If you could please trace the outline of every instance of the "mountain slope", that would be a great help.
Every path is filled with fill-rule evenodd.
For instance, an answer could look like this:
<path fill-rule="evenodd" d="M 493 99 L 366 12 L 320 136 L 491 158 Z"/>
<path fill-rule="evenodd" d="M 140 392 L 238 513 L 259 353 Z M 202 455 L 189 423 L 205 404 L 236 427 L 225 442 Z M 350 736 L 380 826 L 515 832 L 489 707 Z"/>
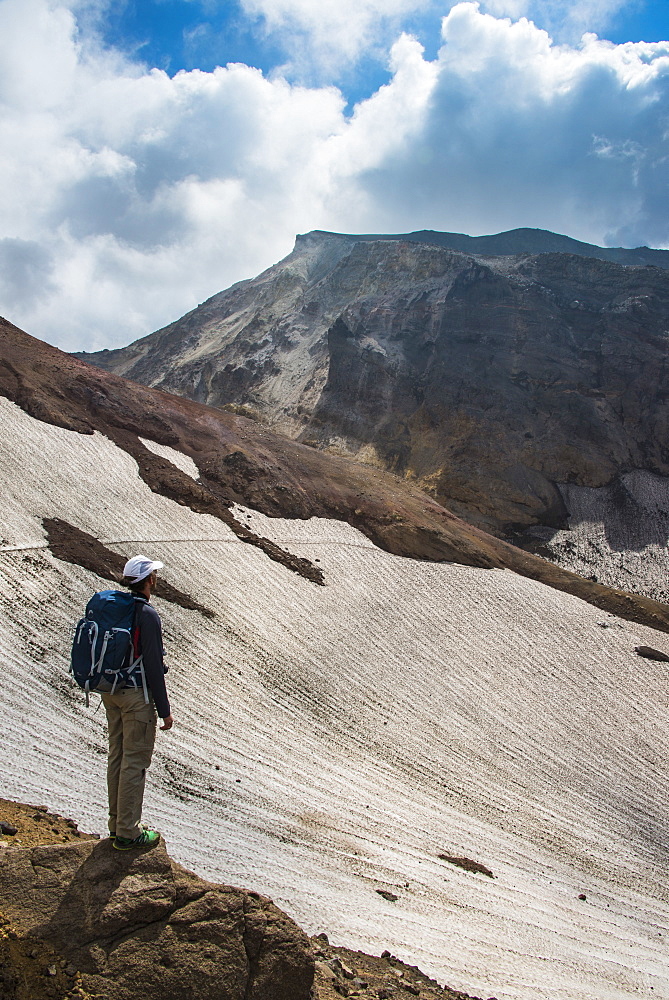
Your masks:
<path fill-rule="evenodd" d="M 657 267 L 630 267 L 575 254 L 476 256 L 425 244 L 311 233 L 298 239 L 293 254 L 257 278 L 222 292 L 175 323 L 122 350 L 89 356 L 93 363 L 141 382 L 217 406 L 242 407 L 291 437 L 393 471 L 419 483 L 439 501 L 470 522 L 504 537 L 519 537 L 533 524 L 563 530 L 571 517 L 565 498 L 568 485 L 598 489 L 610 486 L 628 472 L 643 471 L 668 479 L 669 406 L 668 385 L 669 272 Z"/>
<path fill-rule="evenodd" d="M 493 537 L 454 516 L 414 485 L 380 470 L 372 470 L 344 458 L 329 455 L 276 435 L 258 423 L 146 387 L 94 368 L 40 342 L 0 318 L 0 393 L 38 418 L 87 435 L 97 429 L 137 461 L 140 475 L 152 490 L 192 509 L 218 518 L 243 541 L 258 547 L 268 556 L 316 583 L 322 583 L 322 569 L 250 530 L 230 512 L 233 502 L 243 502 L 270 516 L 336 518 L 355 526 L 377 545 L 393 554 L 437 561 L 447 560 L 486 568 L 503 567 L 579 597 L 604 610 L 669 632 L 669 609 L 665 604 L 592 582 Z M 163 448 L 179 448 L 191 463 L 187 471 L 165 458 Z M 68 544 L 78 551 L 95 549 L 75 536 Z M 103 558 L 96 566 L 109 570 L 109 561 Z"/>
<path fill-rule="evenodd" d="M 607 614 L 572 596 L 502 569 L 402 558 L 379 548 L 344 520 L 270 517 L 241 503 L 243 481 L 229 513 L 252 534 L 323 570 L 322 587 L 225 524 L 211 489 L 211 513 L 197 509 L 184 483 L 212 458 L 214 437 L 223 455 L 244 447 L 272 468 L 278 439 L 252 423 L 98 372 L 3 327 L 0 471 L 4 483 L 0 555 L 0 714 L 4 725 L 0 777 L 4 794 L 24 801 L 48 800 L 60 813 L 80 815 L 88 830 L 104 828 L 104 723 L 72 688 L 66 674 L 70 630 L 91 591 L 109 585 L 108 568 L 90 569 L 49 544 L 45 518 L 89 535 L 119 559 L 139 549 L 163 560 L 172 595 L 188 595 L 193 605 L 156 597 L 165 625 L 175 729 L 160 736 L 147 790 L 146 815 L 165 832 L 175 858 L 206 877 L 267 894 L 310 932 L 326 931 L 335 944 L 393 954 L 467 993 L 504 1000 L 622 1000 L 667 990 L 669 906 L 665 874 L 669 797 L 666 787 L 668 682 L 664 664 L 636 656 L 639 643 L 669 650 L 664 634 Z M 280 456 L 311 455 L 324 472 L 317 503 L 324 503 L 349 466 L 362 478 L 370 471 L 336 459 L 328 481 L 325 456 L 286 441 Z M 372 470 L 369 491 L 379 504 L 387 477 Z M 282 497 L 275 469 L 264 492 Z M 403 504 L 418 495 L 400 483 Z M 452 864 L 454 857 L 473 861 L 471 870 Z M 317 486 L 303 477 L 303 498 Z"/>

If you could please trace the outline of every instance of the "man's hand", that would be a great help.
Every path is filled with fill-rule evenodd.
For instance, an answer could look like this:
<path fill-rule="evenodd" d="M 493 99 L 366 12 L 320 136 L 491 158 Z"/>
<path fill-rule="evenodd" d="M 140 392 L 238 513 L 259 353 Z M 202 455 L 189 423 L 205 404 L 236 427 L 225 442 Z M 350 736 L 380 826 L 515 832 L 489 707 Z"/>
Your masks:
<path fill-rule="evenodd" d="M 163 725 L 160 726 L 160 728 L 163 732 L 171 729 L 173 725 L 173 717 L 171 714 L 163 720 Z"/>

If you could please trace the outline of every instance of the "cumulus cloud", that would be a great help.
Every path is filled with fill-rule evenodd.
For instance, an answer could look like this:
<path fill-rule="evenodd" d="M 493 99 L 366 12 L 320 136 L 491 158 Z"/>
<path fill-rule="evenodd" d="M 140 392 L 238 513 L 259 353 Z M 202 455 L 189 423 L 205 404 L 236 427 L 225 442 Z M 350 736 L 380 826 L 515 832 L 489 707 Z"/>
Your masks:
<path fill-rule="evenodd" d="M 336 88 L 299 86 L 241 64 L 169 76 L 102 47 L 95 32 L 82 28 L 81 9 L 96 13 L 94 1 L 0 0 L 0 303 L 0 312 L 32 333 L 70 350 L 122 345 L 174 319 L 207 296 L 270 265 L 290 250 L 295 233 L 317 228 L 356 232 L 397 232 L 426 228 L 482 233 L 521 226 L 548 228 L 596 243 L 669 245 L 666 190 L 669 45 L 612 45 L 590 35 L 577 45 L 558 44 L 529 20 L 493 16 L 474 3 L 447 5 L 438 57 L 430 60 L 414 37 L 400 33 L 389 54 L 390 81 L 347 115 L 345 98 Z"/>
<path fill-rule="evenodd" d="M 208 73 L 181 73 L 172 79 L 160 71 L 143 68 L 83 44 L 71 12 L 46 0 L 4 0 L 0 5 L 0 63 L 7 71 L 1 85 L 0 138 L 5 155 L 0 162 L 0 232 L 8 238 L 37 242 L 52 261 L 53 296 L 16 307 L 16 296 L 5 296 L 0 305 L 16 321 L 68 348 L 124 342 L 170 320 L 198 300 L 289 251 L 296 228 L 308 228 L 325 191 L 312 164 L 324 141 L 343 126 L 343 99 L 337 91 L 290 87 L 282 78 L 271 82 L 246 65 L 233 65 Z"/>
<path fill-rule="evenodd" d="M 248 15 L 262 18 L 267 31 L 281 38 L 291 61 L 286 68 L 301 75 L 318 75 L 322 78 L 337 78 L 343 66 L 354 63 L 360 56 L 386 41 L 391 32 L 398 33 L 398 27 L 404 18 L 438 8 L 437 0 L 339 0 L 335 3 L 324 3 L 320 0 L 239 0 Z"/>
<path fill-rule="evenodd" d="M 669 45 L 640 43 L 615 46 L 588 34 L 577 48 L 555 45 L 548 34 L 524 18 L 516 22 L 481 13 L 476 3 L 459 3 L 444 20 L 434 87 L 410 146 L 400 147 L 361 182 L 386 223 L 478 231 L 527 226 L 549 228 L 592 241 L 665 246 L 669 240 L 666 200 L 667 116 L 669 112 Z"/>
<path fill-rule="evenodd" d="M 524 16 L 550 31 L 553 36 L 562 40 L 578 40 L 584 32 L 605 32 L 619 14 L 627 8 L 638 7 L 638 0 L 486 0 L 481 5 L 482 9 L 497 17 L 509 16 L 514 19 Z"/>
<path fill-rule="evenodd" d="M 284 45 L 288 58 L 283 70 L 298 77 L 323 80 L 340 80 L 343 70 L 364 56 L 385 54 L 391 35 L 397 36 L 408 17 L 413 23 L 426 25 L 428 16 L 443 15 L 458 4 L 459 0 L 339 0 L 335 3 L 325 3 L 321 0 L 238 0 L 246 13 L 259 20 L 267 34 Z M 559 41 L 577 42 L 584 32 L 605 32 L 623 10 L 638 7 L 639 0 L 480 0 L 480 9 L 496 17 L 527 18 L 546 29 Z M 210 9 L 215 0 L 207 0 Z"/>

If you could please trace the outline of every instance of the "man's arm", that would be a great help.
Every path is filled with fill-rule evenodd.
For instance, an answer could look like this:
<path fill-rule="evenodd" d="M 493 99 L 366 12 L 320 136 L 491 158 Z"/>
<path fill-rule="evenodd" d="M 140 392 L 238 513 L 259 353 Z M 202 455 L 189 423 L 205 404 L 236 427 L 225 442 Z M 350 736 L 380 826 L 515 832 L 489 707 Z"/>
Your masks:
<path fill-rule="evenodd" d="M 165 681 L 165 672 L 163 660 L 163 649 L 161 624 L 159 614 L 147 603 L 142 609 L 139 623 L 141 647 L 145 674 L 147 684 L 152 693 L 157 712 L 164 723 L 161 729 L 165 730 L 171 728 L 173 721 Z"/>

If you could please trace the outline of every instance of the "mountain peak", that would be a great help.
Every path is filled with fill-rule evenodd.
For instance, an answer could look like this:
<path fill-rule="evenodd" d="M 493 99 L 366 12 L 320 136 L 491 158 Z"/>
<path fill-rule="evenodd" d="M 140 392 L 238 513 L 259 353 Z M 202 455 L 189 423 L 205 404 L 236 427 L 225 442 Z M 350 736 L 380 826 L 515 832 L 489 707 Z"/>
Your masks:
<path fill-rule="evenodd" d="M 402 241 L 428 244 L 465 253 L 488 256 L 507 256 L 521 254 L 566 253 L 605 260 L 628 266 L 639 266 L 650 265 L 669 269 L 669 251 L 652 249 L 645 246 L 630 249 L 618 247 L 602 247 L 577 240 L 567 236 L 542 229 L 528 228 L 518 228 L 496 234 L 473 237 L 465 234 L 423 230 L 400 234 L 343 234 L 317 230 L 296 236 L 296 247 L 304 242 L 330 238 L 336 238 L 351 242 L 386 241 Z"/>

